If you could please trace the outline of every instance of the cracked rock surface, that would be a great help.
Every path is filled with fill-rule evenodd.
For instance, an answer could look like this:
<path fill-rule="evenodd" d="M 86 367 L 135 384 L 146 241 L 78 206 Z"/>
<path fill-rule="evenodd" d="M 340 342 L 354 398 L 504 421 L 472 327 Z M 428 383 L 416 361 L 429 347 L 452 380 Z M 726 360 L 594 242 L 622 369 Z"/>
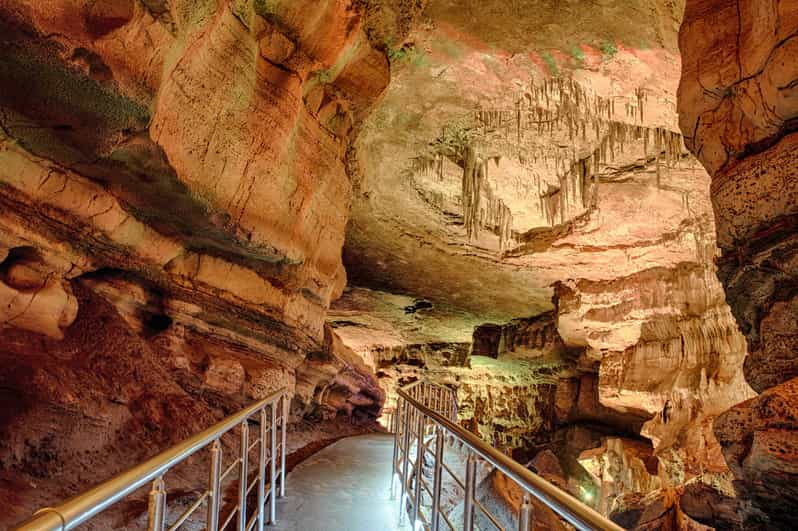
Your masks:
<path fill-rule="evenodd" d="M 679 94 L 681 125 L 687 144 L 712 175 L 711 193 L 721 253 L 717 270 L 733 314 L 747 340 L 749 353 L 744 366 L 745 378 L 760 395 L 735 407 L 720 417 L 714 427 L 745 507 L 745 528 L 791 528 L 791 508 L 795 502 L 795 417 L 792 411 L 797 372 L 795 355 L 798 344 L 798 280 L 798 195 L 796 119 L 798 112 L 798 3 L 791 1 L 725 3 L 708 0 L 690 0 L 680 36 L 684 65 Z"/>
<path fill-rule="evenodd" d="M 291 397 L 291 435 L 297 458 L 344 434 L 373 430 L 390 419 L 398 387 L 424 377 L 456 390 L 461 425 L 618 522 L 637 529 L 788 528 L 795 499 L 794 396 L 798 327 L 798 186 L 798 1 L 622 0 L 588 2 L 539 0 L 0 0 L 0 473 L 0 528 L 66 498 L 285 386 Z M 479 493 L 511 526 L 521 495 L 506 477 L 485 471 Z M 145 518 L 143 499 L 134 499 L 96 524 L 98 529 L 131 527 Z M 178 475 L 175 508 L 189 500 L 201 462 Z M 541 507 L 542 529 L 562 526 Z"/>

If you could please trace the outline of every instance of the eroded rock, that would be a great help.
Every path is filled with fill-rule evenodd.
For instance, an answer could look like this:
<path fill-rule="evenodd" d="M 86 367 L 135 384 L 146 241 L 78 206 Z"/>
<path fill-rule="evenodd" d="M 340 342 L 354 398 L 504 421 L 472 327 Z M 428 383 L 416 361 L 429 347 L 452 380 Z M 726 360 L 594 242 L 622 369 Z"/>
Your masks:
<path fill-rule="evenodd" d="M 796 501 L 795 470 L 790 461 L 795 441 L 791 433 L 796 424 L 790 406 L 796 373 L 794 345 L 798 330 L 794 316 L 798 247 L 796 227 L 798 182 L 796 177 L 795 120 L 798 115 L 798 101 L 795 97 L 798 9 L 796 1 L 769 2 L 743 1 L 733 4 L 710 0 L 689 0 L 680 36 L 684 65 L 679 92 L 680 122 L 687 144 L 712 175 L 711 195 L 717 223 L 718 243 L 722 254 L 718 262 L 718 274 L 735 317 L 746 337 L 750 353 L 745 365 L 745 374 L 752 387 L 763 394 L 731 409 L 717 420 L 715 430 L 743 500 L 752 504 L 744 512 L 746 528 L 791 528 L 789 507 Z"/>

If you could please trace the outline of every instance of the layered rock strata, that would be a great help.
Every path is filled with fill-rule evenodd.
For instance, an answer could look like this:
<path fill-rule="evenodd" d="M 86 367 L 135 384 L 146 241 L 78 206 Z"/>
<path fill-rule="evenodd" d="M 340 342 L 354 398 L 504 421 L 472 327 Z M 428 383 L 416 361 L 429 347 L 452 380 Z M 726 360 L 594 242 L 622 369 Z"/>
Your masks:
<path fill-rule="evenodd" d="M 696 154 L 712 176 L 711 194 L 721 255 L 718 261 L 718 274 L 735 318 L 747 340 L 750 353 L 745 363 L 745 379 L 762 395 L 733 408 L 716 422 L 715 431 L 724 449 L 724 455 L 735 476 L 735 487 L 750 507 L 744 514 L 746 528 L 792 528 L 792 508 L 796 501 L 795 419 L 793 409 L 798 339 L 798 230 L 798 190 L 796 122 L 798 118 L 798 2 L 787 0 L 777 2 L 689 0 L 679 39 L 684 61 L 679 97 L 680 121 L 688 148 Z"/>
<path fill-rule="evenodd" d="M 372 371 L 325 326 L 325 311 L 347 281 L 340 257 L 352 188 L 344 159 L 355 130 L 389 81 L 389 63 L 364 31 L 372 9 L 347 2 L 199 1 L 155 1 L 115 0 L 42 3 L 24 0 L 3 0 L 0 7 L 0 345 L 3 406 L 0 462 L 13 509 L 0 517 L 8 525 L 41 505 L 50 505 L 282 386 L 290 389 L 293 418 L 374 420 L 384 398 Z M 78 465 L 93 474 L 74 473 Z"/>

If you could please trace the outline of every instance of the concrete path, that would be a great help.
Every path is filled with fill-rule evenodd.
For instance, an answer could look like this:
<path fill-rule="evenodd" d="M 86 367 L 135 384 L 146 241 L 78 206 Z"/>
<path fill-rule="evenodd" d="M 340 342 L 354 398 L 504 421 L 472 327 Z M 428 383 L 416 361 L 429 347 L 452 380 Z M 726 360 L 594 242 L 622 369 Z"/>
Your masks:
<path fill-rule="evenodd" d="M 410 531 L 410 525 L 399 527 L 398 522 L 398 501 L 390 499 L 390 475 L 393 450 L 393 436 L 384 434 L 372 434 L 343 439 L 327 447 L 298 465 L 287 477 L 286 497 L 278 501 L 277 511 L 278 523 L 272 529 L 283 531 Z"/>

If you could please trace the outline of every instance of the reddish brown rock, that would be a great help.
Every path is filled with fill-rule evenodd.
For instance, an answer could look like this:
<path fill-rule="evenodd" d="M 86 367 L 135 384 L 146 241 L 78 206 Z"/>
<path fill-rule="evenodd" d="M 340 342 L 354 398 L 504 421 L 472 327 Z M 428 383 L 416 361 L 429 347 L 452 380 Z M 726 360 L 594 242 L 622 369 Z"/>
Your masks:
<path fill-rule="evenodd" d="M 724 302 L 722 290 L 708 265 L 682 264 L 674 269 L 656 269 L 604 283 L 584 281 L 558 285 L 558 327 L 566 344 L 587 346 L 580 363 L 584 367 L 596 366 L 598 375 L 586 380 L 584 375 L 577 389 L 573 383 L 565 383 L 560 393 L 560 410 L 572 419 L 594 419 L 610 425 L 636 431 L 651 440 L 661 460 L 667 463 L 674 485 L 707 471 L 722 472 L 726 469 L 710 425 L 717 415 L 754 394 L 742 376 L 742 363 L 746 353 L 745 342 Z M 569 406 L 567 397 L 576 390 L 576 404 Z"/>
<path fill-rule="evenodd" d="M 746 528 L 791 528 L 791 508 L 797 500 L 795 467 L 791 461 L 795 445 L 794 384 L 798 369 L 795 346 L 798 333 L 795 308 L 798 268 L 798 180 L 795 124 L 798 117 L 796 82 L 798 78 L 798 3 L 792 0 L 776 2 L 743 1 L 733 4 L 716 0 L 689 0 L 679 40 L 684 62 L 679 98 L 681 126 L 687 144 L 712 175 L 711 194 L 717 222 L 718 242 L 722 255 L 718 261 L 718 273 L 733 313 L 748 342 L 750 354 L 745 363 L 746 379 L 763 395 L 735 407 L 717 420 L 715 430 L 741 496 L 751 506 L 744 514 Z"/>
<path fill-rule="evenodd" d="M 53 504 L 222 416 L 285 386 L 291 395 L 294 421 L 321 410 L 336 423 L 373 422 L 384 398 L 371 368 L 354 354 L 333 346 L 324 324 L 326 309 L 347 283 L 340 256 L 352 189 L 345 159 L 352 133 L 389 82 L 389 65 L 384 53 L 375 49 L 364 30 L 365 7 L 347 2 L 283 2 L 267 13 L 262 2 L 205 3 L 152 0 L 78 0 L 74 2 L 0 1 L 0 309 L 0 377 L 3 381 L 0 462 L 23 482 L 35 476 L 39 493 L 14 504 L 14 514 L 0 514 L 0 526 L 9 525 L 39 506 Z M 335 101 L 335 113 L 322 117 L 307 110 L 303 96 L 319 89 L 321 106 Z M 62 476 L 82 464 L 94 474 L 74 474 L 68 483 Z M 75 425 L 76 432 L 53 429 L 60 424 Z M 95 375 L 83 365 L 94 363 Z"/>
<path fill-rule="evenodd" d="M 798 490 L 795 479 L 798 474 L 798 447 L 794 427 L 798 421 L 798 379 L 794 379 L 766 391 L 759 396 L 735 407 L 718 418 L 715 424 L 715 432 L 723 448 L 727 463 L 737 479 L 735 485 L 741 497 L 754 503 L 755 512 L 748 515 L 747 525 L 782 528 L 786 529 L 791 526 L 793 501 L 798 495 Z"/>

